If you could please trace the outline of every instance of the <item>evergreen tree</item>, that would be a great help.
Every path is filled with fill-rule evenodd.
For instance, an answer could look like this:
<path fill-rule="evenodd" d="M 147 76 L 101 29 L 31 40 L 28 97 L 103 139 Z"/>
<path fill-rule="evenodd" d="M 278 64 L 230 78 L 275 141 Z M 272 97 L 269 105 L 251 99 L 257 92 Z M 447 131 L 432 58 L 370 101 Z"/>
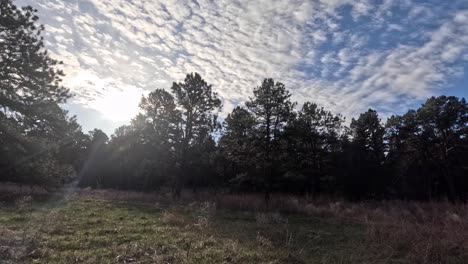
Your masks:
<path fill-rule="evenodd" d="M 255 120 L 251 113 L 243 107 L 237 106 L 226 118 L 224 122 L 224 132 L 219 142 L 221 152 L 222 156 L 225 160 L 222 170 L 224 176 L 224 181 L 231 184 L 231 187 L 239 189 L 245 186 L 245 188 L 250 187 L 250 188 L 257 185 L 255 172 L 253 169 L 255 166 L 255 148 L 253 148 L 255 136 L 255 132 L 254 128 L 255 124 Z"/>
<path fill-rule="evenodd" d="M 333 154 L 339 150 L 339 137 L 343 129 L 342 124 L 345 120 L 339 115 L 335 115 L 313 103 L 306 102 L 297 116 L 288 126 L 286 130 L 287 132 L 286 136 L 288 144 L 289 159 L 292 163 L 290 165 L 289 171 L 294 173 L 304 184 L 307 193 L 315 195 L 325 188 L 324 184 L 333 180 L 332 172 L 333 160 Z"/>
<path fill-rule="evenodd" d="M 164 183 L 175 180 L 173 176 L 177 160 L 177 151 L 180 146 L 181 134 L 181 119 L 180 112 L 176 107 L 175 100 L 172 94 L 162 89 L 156 89 L 147 96 L 143 98 L 139 106 L 143 110 L 142 123 L 146 123 L 146 126 L 142 124 L 143 136 L 145 144 L 150 145 L 147 149 L 149 152 L 146 159 L 146 164 L 141 165 L 141 169 L 146 173 L 145 177 L 147 178 L 145 186 L 151 189 L 157 188 Z"/>
<path fill-rule="evenodd" d="M 58 158 L 58 152 L 63 145 L 70 145 L 74 133 L 80 129 L 73 118 L 69 119 L 66 112 L 60 108 L 59 104 L 64 103 L 70 96 L 69 91 L 61 86 L 62 71 L 57 69 L 58 61 L 50 58 L 44 46 L 41 35 L 44 27 L 37 22 L 36 10 L 28 6 L 20 8 L 16 7 L 10 0 L 2 0 L 0 6 L 0 146 L 0 153 L 3 158 L 0 162 L 0 167 L 2 180 L 21 181 L 40 183 L 61 183 L 63 176 L 69 176 L 73 171 L 70 164 L 62 163 Z"/>
<path fill-rule="evenodd" d="M 349 174 L 345 184 L 349 195 L 353 198 L 375 197 L 383 197 L 386 184 L 386 178 L 383 169 L 383 162 L 385 157 L 385 153 L 384 135 L 385 131 L 375 110 L 370 109 L 366 112 L 361 114 L 358 119 L 352 119 L 350 127 L 352 135 L 352 143 L 348 153 L 350 155 Z"/>
<path fill-rule="evenodd" d="M 295 104 L 289 100 L 291 95 L 282 83 L 276 82 L 272 79 L 265 79 L 262 84 L 254 89 L 254 96 L 245 104 L 254 117 L 256 124 L 256 145 L 257 156 L 256 158 L 258 170 L 260 171 L 262 185 L 265 192 L 265 198 L 268 202 L 276 178 L 280 177 L 278 167 L 281 154 L 281 146 L 280 141 L 283 129 L 292 116 L 293 109 Z"/>
<path fill-rule="evenodd" d="M 181 112 L 181 119 L 180 124 L 181 132 L 180 147 L 178 147 L 178 157 L 179 162 L 176 166 L 181 168 L 174 185 L 174 195 L 178 198 L 186 180 L 186 174 L 190 173 L 190 168 L 193 164 L 193 147 L 218 127 L 217 117 L 216 113 L 221 107 L 221 102 L 216 93 L 212 92 L 212 86 L 206 83 L 198 73 L 190 73 L 186 77 L 183 83 L 173 83 L 171 90 L 174 95 L 176 103 Z"/>

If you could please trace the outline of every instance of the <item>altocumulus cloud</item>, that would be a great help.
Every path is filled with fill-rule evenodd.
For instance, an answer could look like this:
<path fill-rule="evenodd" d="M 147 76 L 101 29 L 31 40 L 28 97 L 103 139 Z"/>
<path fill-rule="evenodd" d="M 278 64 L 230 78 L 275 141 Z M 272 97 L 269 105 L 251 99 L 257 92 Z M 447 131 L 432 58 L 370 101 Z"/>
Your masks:
<path fill-rule="evenodd" d="M 386 115 L 402 110 L 450 84 L 450 80 L 463 74 L 468 57 L 468 2 L 464 0 L 437 1 L 395 0 L 327 0 L 305 1 L 294 0 L 232 1 L 211 1 L 205 0 L 179 1 L 105 0 L 20 0 L 17 4 L 30 4 L 38 9 L 42 21 L 46 26 L 46 44 L 53 54 L 65 63 L 66 78 L 64 83 L 76 95 L 71 103 L 96 110 L 107 118 L 123 122 L 128 121 L 136 112 L 140 96 L 156 88 L 169 88 L 172 81 L 181 81 L 186 73 L 199 72 L 208 82 L 213 84 L 224 103 L 224 114 L 249 97 L 253 89 L 264 77 L 271 77 L 283 82 L 292 90 L 295 100 L 301 102 L 309 100 L 350 117 L 370 107 L 376 108 Z M 121 104 L 132 106 L 119 111 Z"/>

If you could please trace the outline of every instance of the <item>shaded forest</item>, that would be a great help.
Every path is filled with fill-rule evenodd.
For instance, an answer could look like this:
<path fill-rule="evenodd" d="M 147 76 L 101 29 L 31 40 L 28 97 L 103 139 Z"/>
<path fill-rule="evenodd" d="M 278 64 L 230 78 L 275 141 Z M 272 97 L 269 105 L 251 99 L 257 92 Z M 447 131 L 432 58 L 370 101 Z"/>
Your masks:
<path fill-rule="evenodd" d="M 417 109 L 408 110 L 405 114 L 392 116 L 383 122 L 376 111 L 370 109 L 347 123 L 341 114 L 332 112 L 312 102 L 299 105 L 291 100 L 291 94 L 283 83 L 267 78 L 253 88 L 253 95 L 246 101 L 238 106 L 222 120 L 218 116 L 222 108 L 222 103 L 212 86 L 196 73 L 191 73 L 164 89 L 156 89 L 140 100 L 140 112 L 129 124 L 118 128 L 110 137 L 98 128 L 85 134 L 76 120 L 60 107 L 73 95 L 60 84 L 64 75 L 60 68 L 60 62 L 51 58 L 45 49 L 41 35 L 44 27 L 37 23 L 36 10 L 30 7 L 17 8 L 10 0 L 0 0 L 0 180 L 56 187 L 76 181 L 82 187 L 126 189 L 148 191 L 170 188 L 176 198 L 185 187 L 195 191 L 208 188 L 214 191 L 233 192 L 262 192 L 267 201 L 272 193 L 293 193 L 311 196 L 336 195 L 353 199 L 401 199 L 422 200 L 445 199 L 466 201 L 468 192 L 468 105 L 464 98 L 449 96 L 431 97 Z"/>

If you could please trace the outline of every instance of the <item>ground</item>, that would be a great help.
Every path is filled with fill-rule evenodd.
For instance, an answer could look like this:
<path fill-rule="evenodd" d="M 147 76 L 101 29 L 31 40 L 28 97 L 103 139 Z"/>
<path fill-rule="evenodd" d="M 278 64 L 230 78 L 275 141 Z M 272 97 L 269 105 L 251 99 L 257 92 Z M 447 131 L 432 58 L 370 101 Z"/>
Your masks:
<path fill-rule="evenodd" d="M 70 195 L 65 198 L 56 198 L 40 202 L 35 202 L 28 199 L 14 203 L 4 203 L 0 208 L 0 263 L 414 263 L 414 259 L 389 249 L 385 244 L 375 240 L 370 240 L 368 235 L 369 229 L 362 224 L 342 218 L 326 216 L 317 216 L 292 213 L 267 212 L 243 210 L 229 210 L 217 207 L 215 202 L 167 203 L 140 201 L 121 201 L 85 195 Z M 456 259 L 450 263 L 462 263 Z M 430 263 L 421 259 L 419 263 Z"/>

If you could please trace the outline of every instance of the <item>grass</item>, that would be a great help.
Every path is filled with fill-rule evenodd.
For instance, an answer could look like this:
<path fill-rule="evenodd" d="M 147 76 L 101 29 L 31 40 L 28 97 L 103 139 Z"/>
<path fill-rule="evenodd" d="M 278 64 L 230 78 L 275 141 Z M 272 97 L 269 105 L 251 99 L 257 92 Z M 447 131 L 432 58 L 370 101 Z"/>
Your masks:
<path fill-rule="evenodd" d="M 294 212 L 298 202 L 291 209 L 282 204 L 279 210 L 265 210 L 257 203 L 254 210 L 249 210 L 245 200 L 234 202 L 232 197 L 215 201 L 194 198 L 172 204 L 169 199 L 159 199 L 147 194 L 115 192 L 82 191 L 67 199 L 36 203 L 26 197 L 14 203 L 0 205 L 0 263 L 467 263 L 465 233 L 457 234 L 463 239 L 440 243 L 433 242 L 432 246 L 419 249 L 408 240 L 415 240 L 413 232 L 421 232 L 422 227 L 411 232 L 398 226 L 400 224 L 411 224 L 407 219 L 389 225 L 387 217 L 394 217 L 395 212 L 387 211 L 381 216 L 374 210 L 363 206 L 338 204 L 300 206 L 309 212 Z M 451 221 L 456 225 L 463 225 L 458 218 L 466 217 L 459 212 Z M 425 233 L 431 235 L 437 234 L 444 240 L 448 239 L 442 226 L 438 233 Z M 367 221 L 358 221 L 359 215 L 367 217 Z M 438 241 L 437 237 L 426 237 L 425 240 Z M 418 225 L 427 227 L 421 220 Z"/>

